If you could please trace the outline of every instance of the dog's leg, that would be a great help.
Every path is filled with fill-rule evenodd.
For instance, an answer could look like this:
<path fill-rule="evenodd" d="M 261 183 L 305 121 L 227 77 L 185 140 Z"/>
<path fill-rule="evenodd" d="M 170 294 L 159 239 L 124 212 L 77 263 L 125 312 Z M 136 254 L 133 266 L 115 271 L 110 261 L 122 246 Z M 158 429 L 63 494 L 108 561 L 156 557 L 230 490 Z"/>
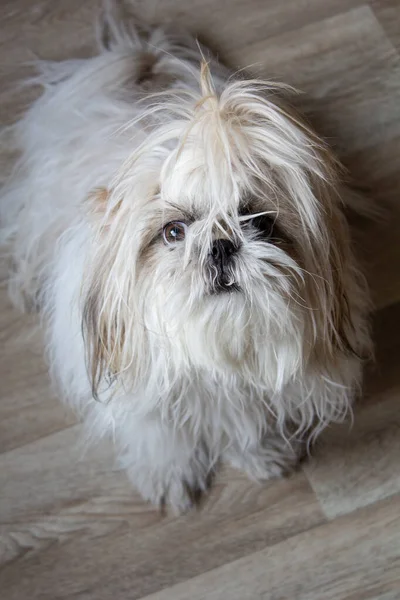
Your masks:
<path fill-rule="evenodd" d="M 235 468 L 245 471 L 250 479 L 257 481 L 264 481 L 273 478 L 281 477 L 293 470 L 303 455 L 304 451 L 304 445 L 297 441 L 291 440 L 290 442 L 278 435 L 273 433 L 266 436 L 257 443 L 243 447 L 236 442 L 232 442 L 224 453 L 223 459 Z"/>
<path fill-rule="evenodd" d="M 135 431 L 131 432 L 129 444 L 123 457 L 129 478 L 145 499 L 161 507 L 165 504 L 170 505 L 174 512 L 178 514 L 186 511 L 197 503 L 202 493 L 206 491 L 211 473 L 211 464 L 206 447 L 202 444 L 196 444 L 184 433 L 173 430 L 166 425 L 155 419 L 146 419 L 137 423 Z"/>

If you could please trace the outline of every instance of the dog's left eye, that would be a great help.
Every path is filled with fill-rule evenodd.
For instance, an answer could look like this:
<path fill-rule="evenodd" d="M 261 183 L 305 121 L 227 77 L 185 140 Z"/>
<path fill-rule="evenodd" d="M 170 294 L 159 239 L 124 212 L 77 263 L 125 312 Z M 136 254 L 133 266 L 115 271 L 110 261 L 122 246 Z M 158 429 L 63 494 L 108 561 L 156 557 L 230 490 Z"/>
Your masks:
<path fill-rule="evenodd" d="M 272 236 L 274 228 L 275 219 L 268 215 L 260 215 L 253 218 L 248 221 L 251 226 L 259 231 L 264 237 L 269 238 Z"/>
<path fill-rule="evenodd" d="M 163 229 L 163 238 L 165 243 L 170 246 L 176 244 L 176 243 L 184 240 L 186 235 L 187 227 L 185 223 L 178 221 L 174 221 L 165 225 Z"/>

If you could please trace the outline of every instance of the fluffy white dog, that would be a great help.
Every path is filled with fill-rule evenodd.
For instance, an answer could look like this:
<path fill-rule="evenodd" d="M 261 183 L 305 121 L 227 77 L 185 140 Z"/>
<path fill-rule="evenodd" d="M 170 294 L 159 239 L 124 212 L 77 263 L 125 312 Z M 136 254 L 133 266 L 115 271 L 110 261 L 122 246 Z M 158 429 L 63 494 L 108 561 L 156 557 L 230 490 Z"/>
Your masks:
<path fill-rule="evenodd" d="M 142 496 L 156 503 L 167 501 L 177 511 L 188 509 L 220 459 L 228 462 L 258 481 L 280 475 L 297 462 L 307 443 L 329 423 L 344 419 L 360 383 L 362 357 L 368 353 L 370 343 L 366 315 L 369 296 L 352 254 L 343 207 L 349 194 L 339 177 L 340 167 L 323 142 L 304 122 L 278 100 L 285 86 L 234 77 L 194 41 L 156 28 L 144 39 L 129 24 L 107 13 L 102 27 L 99 55 L 89 59 L 40 63 L 43 93 L 11 131 L 22 156 L 2 194 L 2 241 L 8 244 L 14 267 L 9 285 L 13 299 L 38 308 L 44 319 L 52 373 L 66 401 L 82 413 L 91 433 L 113 436 L 123 465 Z"/>

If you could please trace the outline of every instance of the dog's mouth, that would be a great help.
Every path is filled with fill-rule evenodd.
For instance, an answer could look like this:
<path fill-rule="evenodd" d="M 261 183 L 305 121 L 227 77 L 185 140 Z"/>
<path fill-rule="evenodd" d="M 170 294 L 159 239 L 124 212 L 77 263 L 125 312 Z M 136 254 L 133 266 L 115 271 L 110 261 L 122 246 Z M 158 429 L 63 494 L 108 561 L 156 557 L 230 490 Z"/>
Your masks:
<path fill-rule="evenodd" d="M 236 292 L 241 292 L 240 285 L 235 281 L 225 281 L 221 280 L 219 281 L 215 281 L 210 288 L 210 295 L 232 294 Z"/>
<path fill-rule="evenodd" d="M 207 284 L 208 294 L 214 296 L 224 294 L 231 294 L 241 292 L 241 287 L 237 280 L 236 276 L 234 274 L 231 270 L 227 271 L 221 271 L 217 273 L 213 270 L 209 274 Z"/>

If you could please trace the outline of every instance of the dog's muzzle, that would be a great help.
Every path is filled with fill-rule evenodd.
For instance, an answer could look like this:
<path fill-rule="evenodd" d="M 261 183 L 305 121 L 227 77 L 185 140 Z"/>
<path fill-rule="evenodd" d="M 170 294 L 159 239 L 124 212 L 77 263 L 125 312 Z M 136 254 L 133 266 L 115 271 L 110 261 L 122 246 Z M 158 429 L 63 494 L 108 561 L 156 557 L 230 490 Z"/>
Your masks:
<path fill-rule="evenodd" d="M 240 247 L 230 240 L 224 239 L 216 239 L 213 243 L 209 257 L 209 263 L 211 279 L 211 289 L 212 293 L 229 292 L 238 290 L 238 286 L 235 280 L 233 268 L 235 257 Z"/>

